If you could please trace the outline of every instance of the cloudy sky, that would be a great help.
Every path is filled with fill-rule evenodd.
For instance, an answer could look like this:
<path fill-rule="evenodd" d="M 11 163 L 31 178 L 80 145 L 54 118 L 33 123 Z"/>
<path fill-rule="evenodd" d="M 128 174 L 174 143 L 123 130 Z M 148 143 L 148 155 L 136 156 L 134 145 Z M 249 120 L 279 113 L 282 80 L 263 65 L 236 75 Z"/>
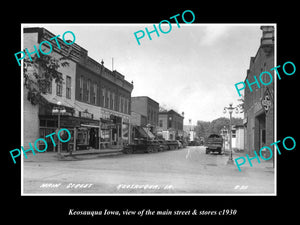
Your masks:
<path fill-rule="evenodd" d="M 137 42 L 133 33 L 147 28 L 151 31 L 154 24 L 63 24 L 24 24 L 23 27 L 44 27 L 55 35 L 62 34 L 66 31 L 72 31 L 76 37 L 76 43 L 86 49 L 90 57 L 99 62 L 103 59 L 106 68 L 112 69 L 112 57 L 114 60 L 114 69 L 123 74 L 126 80 L 134 82 L 134 89 L 131 96 L 149 96 L 164 107 L 185 113 L 185 125 L 191 118 L 193 125 L 198 120 L 210 121 L 222 116 L 229 116 L 223 114 L 223 108 L 231 102 L 237 105 L 238 94 L 234 86 L 236 82 L 244 81 L 249 64 L 251 56 L 255 56 L 259 46 L 262 33 L 260 29 L 261 24 L 195 24 L 181 24 L 179 29 L 175 23 L 169 33 L 165 34 L 161 33 L 159 37 L 155 33 L 151 33 L 152 41 L 146 36 L 140 40 L 141 46 Z M 164 30 L 168 30 L 168 26 L 161 28 Z M 244 116 L 240 113 L 239 117 Z"/>

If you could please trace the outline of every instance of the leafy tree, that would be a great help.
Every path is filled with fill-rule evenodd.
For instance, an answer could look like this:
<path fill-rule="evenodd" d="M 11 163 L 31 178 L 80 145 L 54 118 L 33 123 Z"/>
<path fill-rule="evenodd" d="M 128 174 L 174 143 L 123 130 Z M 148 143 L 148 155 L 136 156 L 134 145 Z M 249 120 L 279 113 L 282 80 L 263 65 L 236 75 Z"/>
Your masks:
<path fill-rule="evenodd" d="M 206 121 L 197 121 L 197 126 L 194 128 L 198 137 L 206 137 L 209 132 L 209 130 L 210 122 Z"/>
<path fill-rule="evenodd" d="M 203 137 L 206 139 L 211 133 L 220 134 L 221 129 L 222 129 L 225 125 L 227 129 L 229 128 L 230 120 L 229 118 L 224 117 L 220 117 L 210 122 L 208 121 L 197 121 L 197 125 L 195 128 L 196 133 L 198 137 Z M 232 117 L 232 125 L 238 125 L 242 124 L 242 119 L 240 118 L 236 118 Z"/>
<path fill-rule="evenodd" d="M 32 61 L 28 58 L 24 59 L 23 64 L 24 62 L 23 70 L 24 86 L 28 91 L 27 98 L 33 105 L 45 103 L 44 102 L 41 94 L 45 94 L 47 91 L 47 89 L 54 79 L 56 83 L 58 82 L 62 82 L 63 80 L 62 74 L 57 70 L 61 67 L 65 67 L 70 65 L 66 60 L 69 58 L 63 56 L 57 59 L 53 56 L 40 54 L 40 58 L 36 55 L 32 56 Z"/>

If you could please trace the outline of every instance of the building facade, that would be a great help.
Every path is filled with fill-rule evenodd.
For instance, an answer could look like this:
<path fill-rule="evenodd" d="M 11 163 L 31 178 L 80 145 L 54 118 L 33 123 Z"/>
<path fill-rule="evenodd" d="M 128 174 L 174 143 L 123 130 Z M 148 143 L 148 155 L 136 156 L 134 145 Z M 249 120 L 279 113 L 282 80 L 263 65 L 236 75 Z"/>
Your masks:
<path fill-rule="evenodd" d="M 179 114 L 173 110 L 168 110 L 170 111 L 165 110 L 167 111 L 163 111 L 159 112 L 159 126 L 158 131 L 163 138 L 167 140 L 171 140 L 182 139 L 184 134 L 183 129 L 183 124 L 184 116 Z"/>
<path fill-rule="evenodd" d="M 232 148 L 235 150 L 239 151 L 243 151 L 244 149 L 244 136 L 245 138 L 244 130 L 244 126 L 242 125 L 233 125 L 232 128 Z"/>
<path fill-rule="evenodd" d="M 274 75 L 274 70 L 270 71 L 270 69 L 274 67 L 274 26 L 261 26 L 262 34 L 261 43 L 255 57 L 250 57 L 250 65 L 247 71 L 246 79 L 248 79 L 249 83 L 254 83 L 251 87 L 252 91 L 247 87 L 245 88 L 244 97 L 244 114 L 245 140 L 244 148 L 245 152 L 252 155 L 254 151 L 258 152 L 262 146 L 270 146 L 270 144 L 274 142 L 274 101 L 275 95 L 274 90 L 274 80 L 276 79 Z M 255 82 L 254 76 L 256 76 L 259 83 L 259 75 L 266 70 L 271 73 L 273 78 L 273 81 L 267 86 L 260 84 L 260 89 Z M 267 84 L 271 79 L 267 76 L 262 76 L 262 81 Z M 268 101 L 269 105 L 265 105 L 266 101 Z"/>
<path fill-rule="evenodd" d="M 132 138 L 147 138 L 154 139 L 157 132 L 158 120 L 159 107 L 159 103 L 147 96 L 137 96 L 131 98 L 131 115 L 133 127 L 132 134 L 133 134 Z"/>
<path fill-rule="evenodd" d="M 159 103 L 147 96 L 137 96 L 131 98 L 131 112 L 141 115 L 141 121 L 139 125 L 142 126 L 150 125 L 152 127 L 152 131 L 155 132 L 158 125 L 158 123 Z"/>
<path fill-rule="evenodd" d="M 33 143 L 37 138 L 42 138 L 58 129 L 58 124 L 62 128 L 67 128 L 71 133 L 72 138 L 69 142 L 69 150 L 85 149 L 92 148 L 104 148 L 114 146 L 119 146 L 130 141 L 130 102 L 133 85 L 125 80 L 125 77 L 117 71 L 111 71 L 104 67 L 103 62 L 99 63 L 88 56 L 88 51 L 75 43 L 71 45 L 66 45 L 59 37 L 57 40 L 62 48 L 58 50 L 55 40 L 49 40 L 56 35 L 43 28 L 24 28 L 24 48 L 28 48 L 29 51 L 34 51 L 33 46 L 39 46 L 40 42 L 47 41 L 52 43 L 52 51 L 51 56 L 58 58 L 64 56 L 68 57 L 67 61 L 69 66 L 57 68 L 62 75 L 63 81 L 59 82 L 52 81 L 48 88 L 46 93 L 42 95 L 46 103 L 41 105 L 33 105 L 26 99 L 27 91 L 24 87 L 23 106 L 24 115 L 23 113 L 24 146 L 28 145 L 29 142 Z M 61 106 L 67 111 L 60 115 L 60 125 L 58 122 L 58 115 L 53 113 L 52 109 L 56 107 L 59 101 Z M 55 150 L 50 143 L 47 151 Z"/>

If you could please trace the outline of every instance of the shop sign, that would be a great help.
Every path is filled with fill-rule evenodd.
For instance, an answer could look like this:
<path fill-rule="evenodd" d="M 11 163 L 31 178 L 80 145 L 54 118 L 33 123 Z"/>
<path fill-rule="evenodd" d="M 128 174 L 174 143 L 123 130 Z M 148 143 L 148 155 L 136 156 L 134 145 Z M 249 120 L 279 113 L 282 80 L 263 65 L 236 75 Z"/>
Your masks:
<path fill-rule="evenodd" d="M 101 129 L 111 129 L 116 128 L 116 125 L 114 124 L 108 124 L 102 123 L 101 125 Z"/>
<path fill-rule="evenodd" d="M 271 95 L 268 88 L 267 90 L 266 88 L 266 90 L 263 97 L 261 101 L 261 104 L 265 112 L 266 115 L 269 111 L 272 105 L 272 100 Z"/>
<path fill-rule="evenodd" d="M 93 119 L 93 114 L 88 112 L 89 111 L 81 111 L 83 112 L 79 112 L 79 116 L 82 117 L 86 118 Z"/>

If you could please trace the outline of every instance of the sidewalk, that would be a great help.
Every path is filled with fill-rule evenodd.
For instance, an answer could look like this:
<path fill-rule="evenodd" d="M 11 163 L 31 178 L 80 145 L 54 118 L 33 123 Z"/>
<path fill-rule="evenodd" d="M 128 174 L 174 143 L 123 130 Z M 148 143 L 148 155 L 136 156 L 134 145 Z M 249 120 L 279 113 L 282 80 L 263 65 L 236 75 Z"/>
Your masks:
<path fill-rule="evenodd" d="M 28 153 L 27 154 L 27 158 L 23 157 L 24 162 L 42 162 L 59 161 L 57 160 L 63 161 L 67 161 L 80 160 L 80 156 L 90 155 L 101 156 L 111 156 L 116 155 L 123 154 L 121 148 L 115 148 L 113 149 L 100 149 L 78 150 L 70 154 L 70 152 L 63 152 L 61 153 L 62 157 L 60 158 L 58 157 L 57 152 L 45 152 L 43 153 L 35 152 L 35 155 Z"/>
<path fill-rule="evenodd" d="M 85 150 L 81 150 L 73 151 L 70 155 L 70 152 L 65 152 L 61 154 L 65 156 L 65 157 L 72 156 L 84 155 L 93 154 L 99 154 L 104 155 L 113 154 L 113 155 L 117 153 L 122 153 L 122 148 L 108 148 L 106 149 L 93 149 Z"/>
<path fill-rule="evenodd" d="M 273 158 L 269 159 L 271 160 L 266 160 L 262 159 L 259 155 L 258 157 L 260 161 L 260 163 L 258 163 L 257 159 L 253 159 L 251 162 L 253 166 L 251 167 L 247 158 L 246 159 L 246 155 L 247 153 L 243 151 L 239 152 L 233 151 L 233 160 L 240 157 L 245 157 L 246 161 L 245 164 L 241 165 L 241 169 L 246 168 L 255 168 L 259 169 L 260 168 L 265 170 L 266 171 L 270 171 L 268 172 L 274 171 L 275 168 L 273 166 Z M 226 149 L 225 151 L 225 155 L 228 156 L 230 155 L 230 151 Z M 255 156 L 249 156 L 249 158 L 253 158 Z M 234 164 L 236 164 L 235 161 Z"/>

